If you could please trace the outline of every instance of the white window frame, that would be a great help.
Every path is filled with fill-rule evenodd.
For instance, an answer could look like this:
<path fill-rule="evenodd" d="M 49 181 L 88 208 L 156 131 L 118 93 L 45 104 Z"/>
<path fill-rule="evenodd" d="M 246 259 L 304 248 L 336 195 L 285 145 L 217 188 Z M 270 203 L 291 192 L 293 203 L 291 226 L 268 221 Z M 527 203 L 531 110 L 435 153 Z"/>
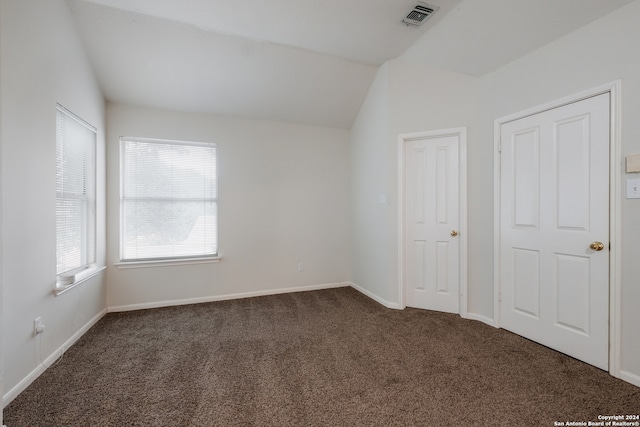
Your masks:
<path fill-rule="evenodd" d="M 158 144 L 207 147 L 215 149 L 215 197 L 206 198 L 202 198 L 203 202 L 208 201 L 214 203 L 216 207 L 217 212 L 219 208 L 217 183 L 218 173 L 218 157 L 217 144 L 209 142 L 200 142 L 152 138 L 130 137 L 120 137 L 120 253 L 119 257 L 120 261 L 113 264 L 119 269 L 187 264 L 195 264 L 217 262 L 222 259 L 219 255 L 218 236 L 219 226 L 217 213 L 214 228 L 216 237 L 215 241 L 216 253 L 204 253 L 196 255 L 161 256 L 151 257 L 129 258 L 125 258 L 125 241 L 126 221 L 124 204 L 125 200 L 136 200 L 136 197 L 125 195 L 125 163 L 124 158 L 125 152 L 124 147 L 126 143 L 130 142 L 134 143 L 138 142 Z M 148 198 L 147 196 L 146 200 L 166 200 L 168 197 L 160 197 Z"/>
<path fill-rule="evenodd" d="M 56 261 L 56 280 L 55 293 L 58 295 L 93 276 L 103 269 L 96 268 L 97 248 L 97 165 L 96 161 L 97 151 L 97 129 L 72 112 L 57 103 L 56 108 Z M 80 258 L 79 263 L 64 267 L 61 272 L 58 265 L 61 255 L 61 251 L 69 251 L 70 247 L 61 247 L 59 235 L 61 224 L 68 220 L 63 209 L 59 209 L 60 203 L 66 200 L 81 200 L 87 213 L 82 219 L 81 227 Z M 88 156 L 80 158 L 83 177 L 85 184 L 81 192 L 68 191 L 64 186 L 64 180 L 58 179 L 66 173 L 62 159 L 75 153 L 69 151 L 64 139 L 67 135 L 64 128 L 65 124 L 79 125 L 89 131 L 87 140 L 82 142 L 89 146 Z"/>

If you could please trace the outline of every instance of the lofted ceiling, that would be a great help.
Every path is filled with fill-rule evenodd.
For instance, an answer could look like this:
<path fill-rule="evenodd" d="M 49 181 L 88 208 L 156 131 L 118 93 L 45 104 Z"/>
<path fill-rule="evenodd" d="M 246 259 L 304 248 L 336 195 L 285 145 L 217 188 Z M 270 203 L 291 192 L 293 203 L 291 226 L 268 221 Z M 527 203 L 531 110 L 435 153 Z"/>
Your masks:
<path fill-rule="evenodd" d="M 400 57 L 404 60 L 441 68 L 475 76 L 482 76 L 563 36 L 635 0 L 464 0 L 453 12 L 448 14 L 444 22 L 431 30 L 428 35 L 420 39 Z"/>
<path fill-rule="evenodd" d="M 68 0 L 106 100 L 116 102 L 190 112 L 201 112 L 349 129 L 362 103 L 379 65 L 394 58 L 477 76 L 487 73 L 627 3 L 640 0 L 426 0 L 441 8 L 421 27 L 407 27 L 401 21 L 417 2 L 412 0 L 248 0 Z"/>

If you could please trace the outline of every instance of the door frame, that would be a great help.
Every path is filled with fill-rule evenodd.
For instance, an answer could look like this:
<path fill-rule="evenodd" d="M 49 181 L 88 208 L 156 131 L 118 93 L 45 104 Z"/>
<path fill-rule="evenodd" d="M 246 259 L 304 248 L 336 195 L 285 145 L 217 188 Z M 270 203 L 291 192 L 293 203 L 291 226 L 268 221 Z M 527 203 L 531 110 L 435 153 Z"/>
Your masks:
<path fill-rule="evenodd" d="M 610 93 L 610 136 L 609 149 L 610 153 L 609 176 L 609 240 L 610 244 L 609 259 L 609 373 L 613 376 L 620 378 L 621 330 L 621 255 L 621 205 L 622 201 L 621 172 L 621 102 L 620 98 L 621 90 L 621 79 L 596 87 L 541 105 L 500 118 L 494 121 L 494 322 L 496 327 L 501 328 L 500 310 L 501 306 L 501 226 L 500 208 L 501 202 L 501 155 L 500 151 L 501 135 L 501 126 L 506 123 L 606 93 Z"/>
<path fill-rule="evenodd" d="M 406 308 L 405 293 L 405 247 L 405 204 L 406 192 L 405 173 L 406 169 L 405 164 L 406 147 L 408 142 L 419 140 L 434 139 L 452 136 L 458 137 L 458 162 L 459 168 L 458 175 L 459 197 L 459 290 L 459 313 L 462 317 L 467 318 L 467 127 L 462 127 L 446 129 L 399 134 L 398 139 L 398 298 L 400 309 Z"/>

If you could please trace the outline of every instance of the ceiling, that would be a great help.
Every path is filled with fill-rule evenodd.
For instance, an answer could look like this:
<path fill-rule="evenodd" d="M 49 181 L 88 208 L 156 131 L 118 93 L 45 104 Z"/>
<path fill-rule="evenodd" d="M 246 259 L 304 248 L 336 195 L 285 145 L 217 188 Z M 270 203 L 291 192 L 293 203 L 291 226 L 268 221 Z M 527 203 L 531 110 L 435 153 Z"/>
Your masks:
<path fill-rule="evenodd" d="M 200 112 L 348 129 L 355 118 L 379 65 L 394 58 L 477 76 L 485 74 L 633 0 L 426 0 L 440 8 L 421 28 L 409 27 L 400 22 L 417 2 L 413 0 L 262 0 L 245 1 L 228 0 L 68 0 L 99 82 L 108 101 L 190 112 Z"/>
<path fill-rule="evenodd" d="M 635 0 L 465 0 L 438 25 L 408 49 L 400 58 L 406 60 L 475 76 L 482 76 L 563 36 Z"/>

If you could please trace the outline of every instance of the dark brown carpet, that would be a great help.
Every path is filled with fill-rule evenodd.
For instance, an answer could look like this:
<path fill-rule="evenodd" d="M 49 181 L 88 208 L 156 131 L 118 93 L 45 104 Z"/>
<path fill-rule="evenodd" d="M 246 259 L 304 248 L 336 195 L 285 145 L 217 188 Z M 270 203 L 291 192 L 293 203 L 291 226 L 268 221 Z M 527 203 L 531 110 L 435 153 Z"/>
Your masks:
<path fill-rule="evenodd" d="M 401 311 L 386 309 L 350 288 L 334 289 L 107 315 L 70 349 L 59 364 L 50 368 L 4 410 L 7 427 L 37 426 L 553 426 L 555 421 L 596 421 L 599 415 L 640 413 L 640 388 L 611 377 L 605 372 L 510 333 L 453 315 L 412 309 Z"/>

